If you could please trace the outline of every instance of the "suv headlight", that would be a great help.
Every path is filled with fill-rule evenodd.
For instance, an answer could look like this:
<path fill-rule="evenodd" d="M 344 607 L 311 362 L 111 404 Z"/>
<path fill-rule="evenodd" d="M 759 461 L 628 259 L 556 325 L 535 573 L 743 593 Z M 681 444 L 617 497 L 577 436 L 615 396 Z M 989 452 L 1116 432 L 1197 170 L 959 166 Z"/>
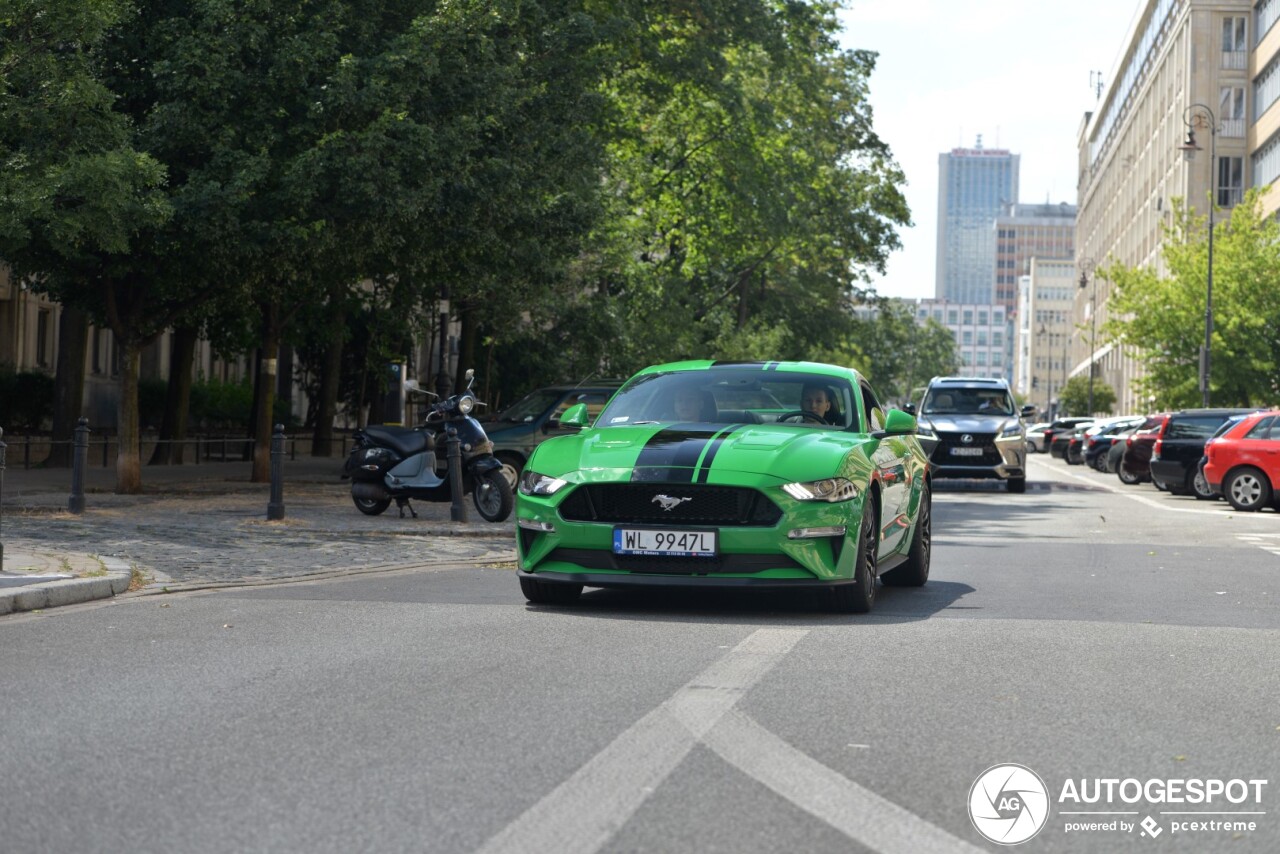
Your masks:
<path fill-rule="evenodd" d="M 521 475 L 519 489 L 522 494 L 547 496 L 552 495 L 568 484 L 566 480 L 554 478 L 526 469 Z"/>
<path fill-rule="evenodd" d="M 1005 426 L 1000 435 L 1000 438 L 1004 439 L 1019 438 L 1024 436 L 1022 426 L 1016 422 Z"/>
<path fill-rule="evenodd" d="M 786 484 L 781 488 L 790 496 L 801 501 L 823 501 L 833 503 L 854 499 L 858 494 L 858 489 L 853 483 L 844 478 L 832 478 L 802 483 L 798 482 Z"/>
<path fill-rule="evenodd" d="M 936 438 L 936 434 L 931 424 L 921 421 L 917 421 L 917 435 L 926 438 Z"/>

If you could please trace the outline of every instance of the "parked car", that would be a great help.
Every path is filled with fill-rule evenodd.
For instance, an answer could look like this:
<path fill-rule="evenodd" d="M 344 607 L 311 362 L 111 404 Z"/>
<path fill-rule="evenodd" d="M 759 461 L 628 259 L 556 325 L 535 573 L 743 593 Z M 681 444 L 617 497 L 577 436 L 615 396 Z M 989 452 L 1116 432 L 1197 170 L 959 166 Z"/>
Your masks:
<path fill-rule="evenodd" d="M 625 384 L 588 429 L 585 405 L 571 407 L 560 420 L 576 433 L 540 444 L 522 474 L 516 506 L 518 577 L 523 594 L 533 603 L 569 604 L 587 587 L 778 589 L 814 588 L 828 595 L 835 610 L 865 612 L 873 606 L 878 583 L 919 587 L 928 580 L 931 545 L 930 464 L 916 436 L 916 420 L 905 411 L 884 409 L 866 379 L 854 369 L 808 362 L 735 362 L 688 361 L 646 368 Z M 721 393 L 752 391 L 764 406 L 722 411 L 715 403 Z"/>
<path fill-rule="evenodd" d="M 1117 477 L 1123 483 L 1131 485 L 1151 481 L 1150 464 L 1152 448 L 1162 427 L 1170 414 L 1166 412 L 1149 415 L 1125 440 L 1125 450 L 1116 469 Z"/>
<path fill-rule="evenodd" d="M 515 490 L 519 475 L 532 452 L 542 442 L 553 437 L 578 432 L 561 426 L 560 418 L 567 409 L 579 403 L 586 404 L 589 420 L 598 415 L 609 398 L 621 384 L 622 380 L 598 380 L 576 385 L 562 385 L 540 388 L 528 394 L 509 407 L 481 421 L 494 447 L 494 454 L 503 465 L 503 473 Z"/>
<path fill-rule="evenodd" d="M 1060 430 L 1054 431 L 1053 438 L 1049 446 L 1051 456 L 1066 460 L 1068 449 L 1073 438 L 1078 435 L 1078 432 L 1092 425 L 1092 421 L 1086 420 Z"/>
<path fill-rule="evenodd" d="M 1083 463 L 1083 453 L 1085 440 L 1089 430 L 1093 429 L 1093 424 L 1085 422 L 1072 429 L 1069 434 L 1064 434 L 1068 438 L 1063 458 L 1068 465 L 1079 465 Z"/>
<path fill-rule="evenodd" d="M 1117 472 L 1121 460 L 1126 449 L 1126 443 L 1128 439 L 1136 431 L 1137 426 L 1126 428 L 1115 435 L 1104 456 L 1105 462 L 1103 471 L 1108 474 Z"/>
<path fill-rule="evenodd" d="M 1154 443 L 1150 464 L 1151 478 L 1164 482 L 1171 493 L 1181 495 L 1192 494 L 1207 501 L 1216 497 L 1205 481 L 1197 478 L 1199 461 L 1204 454 L 1206 441 L 1232 416 L 1248 414 L 1256 410 L 1244 409 L 1213 408 L 1182 410 L 1171 414 L 1163 426 Z"/>
<path fill-rule="evenodd" d="M 1042 449 L 1047 452 L 1051 452 L 1052 443 L 1055 437 L 1063 431 L 1074 428 L 1077 424 L 1094 421 L 1089 417 L 1071 416 L 1057 419 L 1052 422 L 1045 428 Z"/>
<path fill-rule="evenodd" d="M 1210 489 L 1226 498 L 1235 509 L 1248 512 L 1260 510 L 1269 504 L 1280 510 L 1280 410 L 1269 410 L 1248 415 L 1229 425 L 1227 430 L 1206 442 L 1203 473 Z"/>
<path fill-rule="evenodd" d="M 1116 438 L 1129 429 L 1141 423 L 1142 418 L 1120 417 L 1097 423 L 1086 433 L 1083 452 L 1083 463 L 1097 470 L 1105 472 L 1107 455 Z"/>
<path fill-rule="evenodd" d="M 1039 453 L 1045 451 L 1046 447 L 1044 443 L 1045 434 L 1045 430 L 1049 427 L 1051 422 L 1039 422 L 1032 425 L 1027 428 L 1027 449 L 1029 453 Z"/>

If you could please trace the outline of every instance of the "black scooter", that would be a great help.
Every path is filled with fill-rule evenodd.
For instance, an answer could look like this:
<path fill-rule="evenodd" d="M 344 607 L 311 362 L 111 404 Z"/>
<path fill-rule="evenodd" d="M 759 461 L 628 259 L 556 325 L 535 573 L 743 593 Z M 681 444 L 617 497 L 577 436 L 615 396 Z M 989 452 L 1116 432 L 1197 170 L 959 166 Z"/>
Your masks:
<path fill-rule="evenodd" d="M 467 370 L 466 377 L 468 382 L 466 391 L 432 404 L 425 423 L 421 427 L 368 426 L 353 433 L 355 445 L 345 464 L 343 475 L 352 479 L 351 494 L 355 506 L 365 515 L 380 515 L 395 500 L 403 519 L 405 508 L 416 518 L 410 500 L 452 502 L 452 491 L 447 464 L 447 429 L 452 428 L 457 431 L 462 459 L 463 491 L 471 493 L 476 510 L 489 522 L 501 522 L 511 514 L 514 500 L 511 486 L 502 473 L 502 465 L 492 453 L 493 447 L 482 426 L 470 414 L 478 403 L 470 388 L 475 371 Z"/>

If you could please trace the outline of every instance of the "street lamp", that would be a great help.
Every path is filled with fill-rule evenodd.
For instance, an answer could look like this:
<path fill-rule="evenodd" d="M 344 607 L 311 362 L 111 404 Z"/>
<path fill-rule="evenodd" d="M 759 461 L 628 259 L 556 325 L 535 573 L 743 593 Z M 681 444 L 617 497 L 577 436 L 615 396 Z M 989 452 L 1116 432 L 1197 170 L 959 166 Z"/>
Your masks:
<path fill-rule="evenodd" d="M 1093 362 L 1096 349 L 1096 289 L 1097 277 L 1094 275 L 1091 297 L 1091 309 L 1090 313 L 1091 325 L 1091 335 L 1089 343 L 1088 366 L 1089 371 L 1088 384 L 1088 410 L 1086 414 L 1092 416 L 1094 411 L 1094 367 Z M 1089 275 L 1094 271 L 1095 263 L 1092 258 L 1082 258 L 1077 266 L 1081 270 L 1079 284 L 1081 290 L 1089 284 Z"/>
<path fill-rule="evenodd" d="M 1193 161 L 1195 152 L 1201 150 L 1195 139 L 1195 130 L 1207 128 L 1210 135 L 1210 148 L 1207 281 L 1204 341 L 1200 356 L 1200 382 L 1202 394 L 1202 406 L 1210 407 L 1210 367 L 1211 339 L 1213 327 L 1212 300 L 1214 220 L 1216 204 L 1214 189 L 1214 171 L 1217 167 L 1216 148 L 1217 120 L 1211 108 L 1200 102 L 1186 108 L 1184 112 L 1184 122 L 1188 128 L 1186 140 L 1179 148 L 1187 162 Z"/>

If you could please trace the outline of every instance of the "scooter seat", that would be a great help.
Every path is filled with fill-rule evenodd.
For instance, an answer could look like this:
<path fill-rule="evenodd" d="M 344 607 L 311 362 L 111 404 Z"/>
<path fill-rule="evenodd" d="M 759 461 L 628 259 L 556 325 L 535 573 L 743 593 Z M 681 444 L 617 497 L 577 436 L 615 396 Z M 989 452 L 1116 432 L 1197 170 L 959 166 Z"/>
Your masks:
<path fill-rule="evenodd" d="M 377 443 L 386 446 L 405 458 L 423 451 L 434 445 L 429 435 L 420 430 L 412 428 L 389 426 L 378 426 L 372 425 L 364 428 L 364 433 Z"/>

